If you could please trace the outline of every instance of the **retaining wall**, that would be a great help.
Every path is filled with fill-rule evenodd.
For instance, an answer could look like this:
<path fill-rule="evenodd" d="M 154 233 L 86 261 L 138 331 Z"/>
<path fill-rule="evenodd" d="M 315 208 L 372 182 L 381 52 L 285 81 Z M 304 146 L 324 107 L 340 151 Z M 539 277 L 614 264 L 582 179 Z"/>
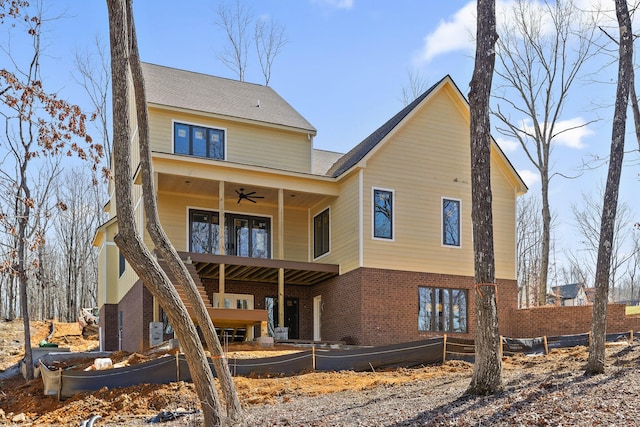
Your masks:
<path fill-rule="evenodd" d="M 506 322 L 505 335 L 516 338 L 580 334 L 587 333 L 591 330 L 592 311 L 593 305 L 585 306 L 546 306 L 523 309 L 512 309 Z M 607 332 L 630 331 L 640 331 L 640 315 L 625 315 L 625 304 L 609 304 L 607 310 Z M 500 320 L 502 330 L 503 319 Z"/>

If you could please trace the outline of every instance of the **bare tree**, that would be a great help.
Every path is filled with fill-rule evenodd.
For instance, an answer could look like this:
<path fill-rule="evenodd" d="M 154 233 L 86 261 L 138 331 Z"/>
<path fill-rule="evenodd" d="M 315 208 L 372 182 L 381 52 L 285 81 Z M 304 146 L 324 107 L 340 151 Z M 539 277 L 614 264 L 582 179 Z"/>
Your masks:
<path fill-rule="evenodd" d="M 495 44 L 498 37 L 496 31 L 495 0 L 477 0 L 477 27 L 475 65 L 469 91 L 471 153 L 473 242 L 474 250 L 476 327 L 475 336 L 475 361 L 473 375 L 467 393 L 483 395 L 496 393 L 503 388 L 501 360 L 499 350 L 500 340 L 498 330 L 498 321 L 496 299 L 495 266 L 493 235 L 492 198 L 490 172 L 491 142 L 489 111 L 490 92 L 495 62 Z"/>
<path fill-rule="evenodd" d="M 225 1 L 221 2 L 218 8 L 216 25 L 220 27 L 225 33 L 227 42 L 217 56 L 220 61 L 237 75 L 240 81 L 244 81 L 247 64 L 247 58 L 249 49 L 250 37 L 247 33 L 250 25 L 253 20 L 253 13 L 249 7 L 244 4 L 241 0 L 236 0 L 231 3 Z"/>
<path fill-rule="evenodd" d="M 418 70 L 408 70 L 408 82 L 407 86 L 403 86 L 401 95 L 400 100 L 404 106 L 407 106 L 425 91 L 428 89 L 428 81 L 426 77 Z"/>
<path fill-rule="evenodd" d="M 543 302 L 538 304 L 539 291 L 539 277 L 541 257 L 541 253 L 542 225 L 540 219 L 540 199 L 532 194 L 527 196 L 520 197 L 517 202 L 516 235 L 517 270 L 518 280 L 519 308 L 545 304 Z"/>
<path fill-rule="evenodd" d="M 564 107 L 569 97 L 571 89 L 587 61 L 597 53 L 597 47 L 595 43 L 597 26 L 585 21 L 589 16 L 578 9 L 572 0 L 546 1 L 542 3 L 516 0 L 508 19 L 504 19 L 497 45 L 498 67 L 496 71 L 499 81 L 494 94 L 495 106 L 493 113 L 502 123 L 495 127 L 499 133 L 517 140 L 530 161 L 536 168 L 541 178 L 542 218 L 542 232 L 538 298 L 541 304 L 545 299 L 549 269 L 551 222 L 552 218 L 549 202 L 549 188 L 551 179 L 557 175 L 565 176 L 558 172 L 553 172 L 551 155 L 554 142 L 564 133 L 587 125 L 588 123 L 565 126 L 559 126 Z"/>
<path fill-rule="evenodd" d="M 161 226 L 155 195 L 155 191 L 151 158 L 151 148 L 149 136 L 149 122 L 144 79 L 139 55 L 131 2 L 128 0 L 128 13 L 130 42 L 129 63 L 133 84 L 139 136 L 140 166 L 142 182 L 142 195 L 146 218 L 146 227 L 158 251 L 167 264 L 177 282 L 185 292 L 190 305 L 194 310 L 197 323 L 200 327 L 213 359 L 213 363 L 225 398 L 227 413 L 228 417 L 234 422 L 241 422 L 242 410 L 226 359 L 223 355 L 222 349 L 215 328 L 193 279 Z"/>
<path fill-rule="evenodd" d="M 254 40 L 259 61 L 263 75 L 265 79 L 265 85 L 268 86 L 271 76 L 273 63 L 282 48 L 287 42 L 285 35 L 285 28 L 279 23 L 270 19 L 260 19 L 256 21 L 254 35 Z"/>
<path fill-rule="evenodd" d="M 136 225 L 133 208 L 131 170 L 131 131 L 128 105 L 130 98 L 128 76 L 133 76 L 134 81 L 136 105 L 140 105 L 140 96 L 144 101 L 144 92 L 139 92 L 140 78 L 139 73 L 141 68 L 137 50 L 137 45 L 131 5 L 131 0 L 108 0 L 110 32 L 114 122 L 113 132 L 115 192 L 119 231 L 114 240 L 138 276 L 164 309 L 184 350 L 196 390 L 201 403 L 205 425 L 221 425 L 224 421 L 220 404 L 213 380 L 213 376 L 194 325 L 181 299 L 165 273 L 144 243 Z M 142 170 L 149 165 L 141 165 Z M 153 216 L 155 212 L 145 212 Z M 148 169 L 145 174 L 151 173 Z"/>
<path fill-rule="evenodd" d="M 624 150 L 627 110 L 629 101 L 630 87 L 634 83 L 631 79 L 633 75 L 633 34 L 631 21 L 626 0 L 616 0 L 616 13 L 619 29 L 619 57 L 618 78 L 612 129 L 612 138 L 608 173 L 602 209 L 597 262 L 595 276 L 595 284 L 596 292 L 592 315 L 591 338 L 589 344 L 589 357 L 585 370 L 585 374 L 593 374 L 604 373 L 605 351 L 606 320 L 608 300 L 609 280 L 614 232 L 618 201 L 619 184 L 624 155 Z"/>
<path fill-rule="evenodd" d="M 96 298 L 97 284 L 97 253 L 91 244 L 95 231 L 102 222 L 104 214 L 101 209 L 102 200 L 100 187 L 93 184 L 91 178 L 85 170 L 78 168 L 67 170 L 62 184 L 57 187 L 58 200 L 63 200 L 63 210 L 54 219 L 55 241 L 62 250 L 57 261 L 62 273 L 59 278 L 58 287 L 65 290 L 67 298 L 66 304 L 59 308 L 61 317 L 67 321 L 75 321 L 81 308 L 95 306 L 97 302 Z"/>
<path fill-rule="evenodd" d="M 97 133 L 100 137 L 104 150 L 106 168 L 110 168 L 111 164 L 112 146 L 109 133 L 110 116 L 109 105 L 110 71 L 109 57 L 104 44 L 98 35 L 95 38 L 95 51 L 75 51 L 74 63 L 78 74 L 74 76 L 76 82 L 83 88 L 89 99 L 94 112 Z"/>
<path fill-rule="evenodd" d="M 35 220 L 40 216 L 45 217 L 49 215 L 45 188 L 33 189 L 36 184 L 40 187 L 43 179 L 45 187 L 50 188 L 52 176 L 34 179 L 43 169 L 46 159 L 75 152 L 79 157 L 91 159 L 94 169 L 100 160 L 102 146 L 93 143 L 86 133 L 85 116 L 79 107 L 57 98 L 55 94 L 47 93 L 44 89 L 40 71 L 41 41 L 43 17 L 41 3 L 30 5 L 27 1 L 0 2 L 0 9 L 3 19 L 9 16 L 20 35 L 28 38 L 30 50 L 22 49 L 20 53 L 27 60 L 23 62 L 12 56 L 10 45 L 3 47 L 3 51 L 15 69 L 11 70 L 4 68 L 0 70 L 0 104 L 3 130 L 2 145 L 7 148 L 7 155 L 2 158 L 1 178 L 6 183 L 1 186 L 11 191 L 14 226 L 9 222 L 11 215 L 2 215 L 1 219 L 9 230 L 15 245 L 8 253 L 3 253 L 2 269 L 18 279 L 20 308 L 24 323 L 25 339 L 25 358 L 27 370 L 27 379 L 33 379 L 33 366 L 30 340 L 28 292 L 28 286 L 33 270 L 37 265 L 36 250 L 46 242 L 41 221 Z M 80 142 L 83 138 L 88 145 L 86 150 Z"/>
<path fill-rule="evenodd" d="M 573 254 L 568 257 L 575 270 L 587 272 L 585 284 L 594 280 L 597 260 L 602 218 L 602 201 L 604 197 L 604 189 L 600 188 L 595 194 L 582 194 L 582 209 L 573 204 L 571 209 L 574 217 L 577 233 L 581 237 L 578 251 L 585 255 L 580 257 Z M 633 256 L 633 247 L 629 251 L 628 238 L 633 234 L 628 232 L 631 227 L 631 211 L 627 203 L 623 202 L 618 206 L 614 227 L 611 251 L 611 260 L 609 276 L 609 291 L 614 301 L 616 297 L 616 289 L 619 285 L 622 278 L 620 272 Z"/>

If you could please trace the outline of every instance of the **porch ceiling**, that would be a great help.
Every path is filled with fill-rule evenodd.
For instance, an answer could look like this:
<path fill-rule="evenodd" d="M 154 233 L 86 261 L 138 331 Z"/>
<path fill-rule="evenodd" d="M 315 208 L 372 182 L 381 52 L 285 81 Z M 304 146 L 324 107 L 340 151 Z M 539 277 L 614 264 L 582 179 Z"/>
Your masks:
<path fill-rule="evenodd" d="M 190 259 L 201 278 L 218 279 L 220 272 L 220 264 L 225 264 L 225 280 L 278 284 L 278 272 L 280 268 L 284 268 L 284 280 L 286 285 L 314 285 L 339 275 L 339 265 L 289 261 L 285 260 L 263 259 L 224 255 L 216 255 L 184 252 L 180 252 L 180 256 L 184 260 Z"/>

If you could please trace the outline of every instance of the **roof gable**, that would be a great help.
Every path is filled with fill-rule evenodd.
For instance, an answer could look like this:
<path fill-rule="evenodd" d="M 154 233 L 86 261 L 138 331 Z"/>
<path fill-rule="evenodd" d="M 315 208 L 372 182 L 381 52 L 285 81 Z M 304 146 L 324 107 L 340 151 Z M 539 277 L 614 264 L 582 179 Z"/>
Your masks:
<path fill-rule="evenodd" d="M 452 88 L 453 92 L 458 95 L 462 105 L 468 110 L 468 102 L 451 77 L 447 75 L 428 89 L 422 94 L 390 119 L 343 156 L 328 170 L 327 175 L 334 177 L 338 177 L 351 169 L 373 152 L 380 145 L 384 143 L 389 134 L 393 132 L 409 116 L 432 98 L 433 95 L 447 86 Z M 511 174 L 511 180 L 518 189 L 519 194 L 526 192 L 526 186 L 504 153 L 492 138 L 492 145 L 496 150 L 506 169 Z"/>
<path fill-rule="evenodd" d="M 380 143 L 381 143 L 388 134 L 402 122 L 402 120 L 421 104 L 426 97 L 434 91 L 436 87 L 449 77 L 447 76 L 441 80 L 430 88 L 408 105 L 390 119 L 342 157 L 329 169 L 328 174 L 333 177 L 337 177 L 353 167 L 360 161 Z"/>
<path fill-rule="evenodd" d="M 256 84 L 249 83 L 147 63 L 142 63 L 147 99 L 149 103 L 219 115 L 231 118 L 236 118 L 299 129 L 312 135 L 316 135 L 316 129 L 303 117 L 270 87 Z"/>

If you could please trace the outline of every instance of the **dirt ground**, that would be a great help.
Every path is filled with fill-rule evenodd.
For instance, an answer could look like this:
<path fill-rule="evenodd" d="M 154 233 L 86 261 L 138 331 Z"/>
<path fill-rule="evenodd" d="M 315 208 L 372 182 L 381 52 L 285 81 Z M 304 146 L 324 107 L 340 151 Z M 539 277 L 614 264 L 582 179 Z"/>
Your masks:
<path fill-rule="evenodd" d="M 103 389 L 96 392 L 78 395 L 61 402 L 56 397 L 43 395 L 42 379 L 37 379 L 26 383 L 20 375 L 0 380 L 0 425 L 78 425 L 93 414 L 100 414 L 103 418 L 95 425 L 128 425 L 133 416 L 140 420 L 149 420 L 163 411 L 197 411 L 198 403 L 192 384 L 181 382 L 164 385 L 142 385 L 113 390 Z M 364 391 L 421 381 L 432 381 L 440 383 L 450 378 L 471 377 L 472 365 L 458 361 L 450 361 L 441 366 L 431 366 L 414 369 L 401 369 L 385 372 L 313 372 L 290 377 L 264 378 L 235 377 L 235 385 L 244 408 L 285 403 L 297 399 L 346 391 Z M 568 369 L 582 370 L 589 354 L 583 346 L 570 349 L 554 350 L 549 355 L 532 357 L 521 356 L 504 358 L 503 365 L 505 372 L 512 376 L 519 375 L 528 378 L 535 374 L 546 374 Z M 22 356 L 21 340 L 22 330 L 22 321 L 0 322 L 0 379 L 3 371 L 20 360 Z M 78 324 L 65 324 L 55 323 L 55 332 L 49 341 L 68 347 L 75 351 L 97 348 L 97 341 L 83 339 Z M 298 350 L 290 348 L 257 351 L 255 346 L 245 344 L 228 349 L 237 357 L 262 357 Z M 50 324 L 46 322 L 34 322 L 32 326 L 32 342 L 34 347 L 50 333 Z M 115 362 L 126 362 L 135 363 L 150 356 L 142 354 L 129 354 L 120 352 L 112 355 Z M 632 354 L 630 360 L 640 360 L 640 345 L 628 346 Z M 608 351 L 620 352 L 621 345 L 611 347 Z M 86 360 L 75 364 L 91 365 L 92 360 Z"/>

